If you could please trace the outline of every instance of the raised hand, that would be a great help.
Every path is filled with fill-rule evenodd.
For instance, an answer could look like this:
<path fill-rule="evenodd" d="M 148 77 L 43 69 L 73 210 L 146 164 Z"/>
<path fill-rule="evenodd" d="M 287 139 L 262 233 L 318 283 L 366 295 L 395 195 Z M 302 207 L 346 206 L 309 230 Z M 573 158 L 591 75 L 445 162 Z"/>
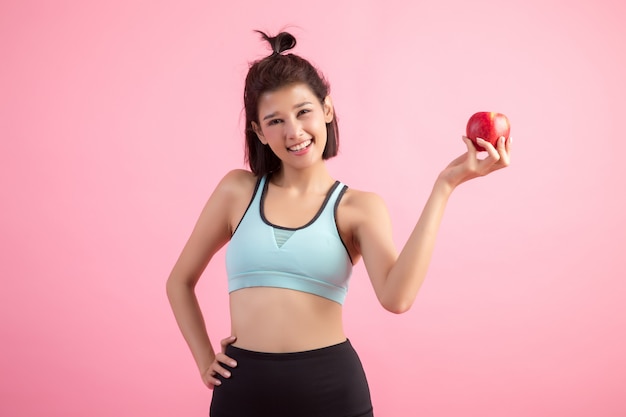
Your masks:
<path fill-rule="evenodd" d="M 510 159 L 512 143 L 512 138 L 507 139 L 500 137 L 495 148 L 491 143 L 479 138 L 477 140 L 478 144 L 484 148 L 488 155 L 482 159 L 478 157 L 478 152 L 469 138 L 463 136 L 462 138 L 467 147 L 467 152 L 452 161 L 439 175 L 439 179 L 444 181 L 453 188 L 473 178 L 484 176 L 499 169 L 506 167 L 510 164 Z"/>

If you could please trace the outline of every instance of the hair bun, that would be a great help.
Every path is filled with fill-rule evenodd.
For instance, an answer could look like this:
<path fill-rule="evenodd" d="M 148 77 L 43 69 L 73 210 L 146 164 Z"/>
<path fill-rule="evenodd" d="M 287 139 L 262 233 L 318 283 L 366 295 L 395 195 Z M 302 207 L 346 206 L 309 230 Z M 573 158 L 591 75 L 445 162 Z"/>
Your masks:
<path fill-rule="evenodd" d="M 273 37 L 268 36 L 266 33 L 259 31 L 255 31 L 265 40 L 269 43 L 273 51 L 273 55 L 283 54 L 282 53 L 295 47 L 296 45 L 296 40 L 294 36 L 287 32 L 281 32 L 277 35 Z"/>

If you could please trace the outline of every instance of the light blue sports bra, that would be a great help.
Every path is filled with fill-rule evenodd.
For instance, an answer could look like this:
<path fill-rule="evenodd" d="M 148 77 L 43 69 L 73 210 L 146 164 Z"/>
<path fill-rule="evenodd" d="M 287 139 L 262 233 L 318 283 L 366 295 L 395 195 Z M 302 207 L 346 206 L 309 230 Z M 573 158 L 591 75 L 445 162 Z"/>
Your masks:
<path fill-rule="evenodd" d="M 348 251 L 339 234 L 335 217 L 338 204 L 347 187 L 338 181 L 332 186 L 319 210 L 313 219 L 302 227 L 290 228 L 273 225 L 265 218 L 263 208 L 268 186 L 267 176 L 258 181 L 250 204 L 232 236 L 225 255 L 229 293 L 240 289 L 252 287 L 277 287 L 312 293 L 343 305 L 347 292 L 349 279 L 352 271 L 352 264 Z"/>

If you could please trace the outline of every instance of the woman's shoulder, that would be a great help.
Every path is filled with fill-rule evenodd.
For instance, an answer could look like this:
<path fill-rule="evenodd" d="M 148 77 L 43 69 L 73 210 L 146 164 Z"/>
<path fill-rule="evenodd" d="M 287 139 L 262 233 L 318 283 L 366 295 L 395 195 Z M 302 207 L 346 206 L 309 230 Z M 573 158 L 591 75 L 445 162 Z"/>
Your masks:
<path fill-rule="evenodd" d="M 219 183 L 217 187 L 227 190 L 236 191 L 243 188 L 246 189 L 250 187 L 250 186 L 254 187 L 258 181 L 258 177 L 251 172 L 247 170 L 243 169 L 233 169 L 225 174 Z"/>
<path fill-rule="evenodd" d="M 364 215 L 371 215 L 381 210 L 386 211 L 386 205 L 381 196 L 373 192 L 360 190 L 351 188 L 348 188 L 345 193 L 340 204 L 351 211 L 355 211 Z"/>
<path fill-rule="evenodd" d="M 217 186 L 214 193 L 220 195 L 229 200 L 249 197 L 255 188 L 258 181 L 258 177 L 248 170 L 240 169 L 233 169 L 224 175 Z"/>

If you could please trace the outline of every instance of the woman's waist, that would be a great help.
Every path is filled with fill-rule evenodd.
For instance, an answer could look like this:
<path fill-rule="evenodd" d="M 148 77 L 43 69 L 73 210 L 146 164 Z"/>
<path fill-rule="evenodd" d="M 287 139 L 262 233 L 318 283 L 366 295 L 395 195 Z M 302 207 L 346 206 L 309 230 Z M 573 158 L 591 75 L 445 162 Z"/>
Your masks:
<path fill-rule="evenodd" d="M 229 355 L 236 355 L 240 357 L 259 359 L 281 360 L 296 359 L 304 359 L 308 357 L 319 357 L 328 354 L 333 354 L 344 351 L 354 351 L 349 339 L 345 338 L 342 341 L 335 343 L 318 347 L 314 347 L 309 349 L 284 351 L 277 352 L 271 351 L 253 350 L 241 347 L 234 344 L 227 347 L 226 352 Z"/>
<path fill-rule="evenodd" d="M 238 338 L 234 346 L 259 352 L 294 352 L 320 348 L 343 342 L 346 338 L 343 329 L 341 305 L 310 294 L 305 294 L 287 290 L 264 288 L 253 289 L 251 288 L 231 293 L 230 305 L 232 334 Z"/>
<path fill-rule="evenodd" d="M 330 324 L 325 328 L 318 326 L 313 327 L 305 325 L 296 326 L 286 325 L 280 325 L 269 323 L 263 323 L 259 322 L 256 326 L 238 326 L 234 324 L 232 327 L 232 333 L 237 339 L 233 345 L 245 349 L 254 351 L 278 353 L 285 352 L 297 352 L 326 347 L 346 341 L 346 337 L 341 325 L 336 325 Z"/>

